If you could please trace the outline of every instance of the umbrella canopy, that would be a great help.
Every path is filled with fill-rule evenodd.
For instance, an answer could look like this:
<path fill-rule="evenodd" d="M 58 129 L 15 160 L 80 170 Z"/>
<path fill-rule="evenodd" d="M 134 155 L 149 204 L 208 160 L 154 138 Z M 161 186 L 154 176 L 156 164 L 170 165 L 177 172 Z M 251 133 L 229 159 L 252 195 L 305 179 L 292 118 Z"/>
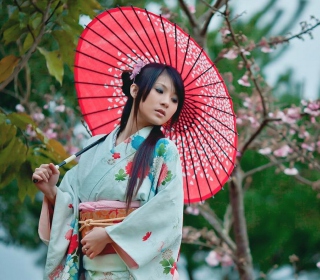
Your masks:
<path fill-rule="evenodd" d="M 119 7 L 103 12 L 90 22 L 81 35 L 76 51 L 75 64 L 75 80 L 78 99 L 83 116 L 93 135 L 111 132 L 119 123 L 124 105 L 127 97 L 122 93 L 122 85 L 121 74 L 123 70 L 133 70 L 134 65 L 140 61 L 145 63 L 156 62 L 173 66 L 180 74 L 183 80 L 185 88 L 185 102 L 178 122 L 171 130 L 164 126 L 164 134 L 175 142 L 180 154 L 184 179 L 184 203 L 192 203 L 203 201 L 217 193 L 228 179 L 234 167 L 237 149 L 237 138 L 235 116 L 233 109 L 232 102 L 225 85 L 215 66 L 201 47 L 186 33 L 177 25 L 160 16 L 139 8 L 131 7 Z"/>

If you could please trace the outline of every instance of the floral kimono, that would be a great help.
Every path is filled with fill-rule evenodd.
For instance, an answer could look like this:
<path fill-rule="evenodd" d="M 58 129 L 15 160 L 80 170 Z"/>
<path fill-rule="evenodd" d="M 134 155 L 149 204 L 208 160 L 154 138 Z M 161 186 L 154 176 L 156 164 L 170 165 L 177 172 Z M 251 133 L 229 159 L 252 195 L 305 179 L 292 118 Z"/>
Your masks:
<path fill-rule="evenodd" d="M 92 260 L 85 256 L 82 257 L 86 279 L 137 279 L 141 280 L 162 279 L 178 279 L 176 264 L 181 241 L 183 208 L 183 187 L 181 167 L 178 151 L 174 143 L 164 137 L 158 141 L 155 148 L 153 162 L 137 194 L 133 200 L 140 202 L 140 207 L 130 214 L 120 223 L 106 227 L 106 231 L 119 248 L 124 252 L 127 258 L 120 254 L 98 255 Z M 45 272 L 45 279 L 78 279 L 79 258 L 78 231 L 79 202 L 91 202 L 103 200 L 120 201 L 125 201 L 125 194 L 132 167 L 132 162 L 136 151 L 151 131 L 152 127 L 145 127 L 115 147 L 113 147 L 116 130 L 111 133 L 103 142 L 98 144 L 82 155 L 78 165 L 71 169 L 64 177 L 58 189 L 53 215 L 46 199 L 44 199 L 39 225 L 39 233 L 42 240 L 48 244 L 48 251 Z M 91 138 L 89 144 L 101 137 L 100 135 Z M 135 266 L 128 259 L 134 260 Z"/>

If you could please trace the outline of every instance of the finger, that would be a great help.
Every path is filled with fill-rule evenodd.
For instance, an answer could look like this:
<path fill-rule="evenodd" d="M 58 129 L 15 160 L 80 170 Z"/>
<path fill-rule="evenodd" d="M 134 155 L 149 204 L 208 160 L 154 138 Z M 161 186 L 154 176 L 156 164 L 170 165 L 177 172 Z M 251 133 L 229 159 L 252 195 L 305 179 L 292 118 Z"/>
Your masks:
<path fill-rule="evenodd" d="M 59 171 L 53 163 L 50 163 L 49 166 L 50 170 L 52 173 L 53 174 L 60 174 L 60 172 Z"/>
<path fill-rule="evenodd" d="M 36 168 L 35 171 L 36 174 L 43 174 L 49 179 L 51 177 L 52 173 L 51 169 L 48 168 L 50 167 L 42 167 L 40 168 Z"/>

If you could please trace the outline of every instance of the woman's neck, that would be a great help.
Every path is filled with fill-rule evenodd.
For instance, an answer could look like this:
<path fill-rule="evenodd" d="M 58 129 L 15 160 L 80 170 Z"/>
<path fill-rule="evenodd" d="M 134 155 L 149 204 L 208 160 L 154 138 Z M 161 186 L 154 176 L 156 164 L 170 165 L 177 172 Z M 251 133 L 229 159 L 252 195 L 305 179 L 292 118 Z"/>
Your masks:
<path fill-rule="evenodd" d="M 126 125 L 124 129 L 121 131 L 116 140 L 116 146 L 121 143 L 139 130 L 143 128 L 143 126 L 139 125 L 135 119 L 133 113 L 133 109 L 132 109 Z"/>

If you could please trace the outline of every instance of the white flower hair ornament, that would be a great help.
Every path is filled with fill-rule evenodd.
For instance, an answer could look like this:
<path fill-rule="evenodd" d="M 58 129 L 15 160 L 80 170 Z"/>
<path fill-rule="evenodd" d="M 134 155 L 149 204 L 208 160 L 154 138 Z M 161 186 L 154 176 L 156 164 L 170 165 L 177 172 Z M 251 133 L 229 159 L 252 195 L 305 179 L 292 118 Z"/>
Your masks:
<path fill-rule="evenodd" d="M 140 61 L 138 62 L 134 65 L 133 70 L 130 76 L 130 79 L 133 80 L 134 80 L 136 76 L 140 73 L 141 69 L 147 64 L 142 61 Z"/>

